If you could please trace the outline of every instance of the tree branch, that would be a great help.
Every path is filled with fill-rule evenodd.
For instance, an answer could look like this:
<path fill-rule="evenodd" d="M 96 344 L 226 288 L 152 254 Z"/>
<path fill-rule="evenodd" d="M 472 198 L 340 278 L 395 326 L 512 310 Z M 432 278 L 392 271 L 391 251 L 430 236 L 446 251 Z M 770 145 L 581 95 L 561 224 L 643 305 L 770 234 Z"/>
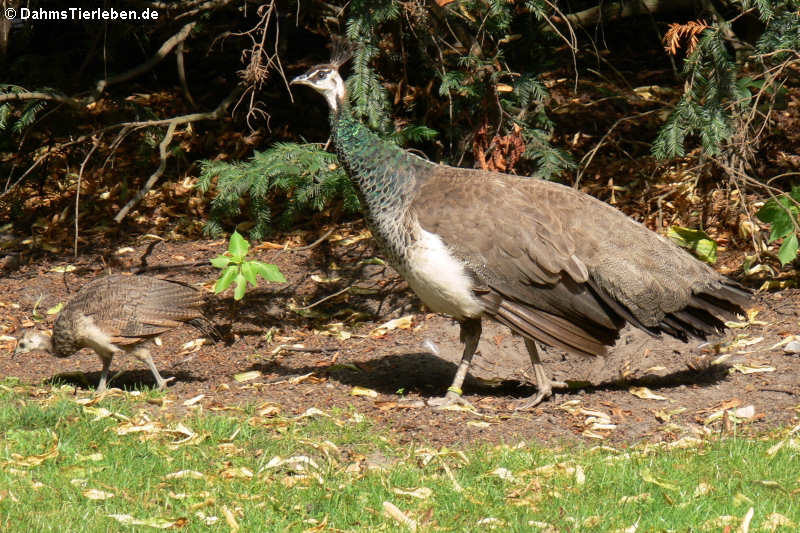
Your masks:
<path fill-rule="evenodd" d="M 189 35 L 197 23 L 193 22 L 187 24 L 179 31 L 169 39 L 165 41 L 153 57 L 149 60 L 126 72 L 108 79 L 101 80 L 97 82 L 93 97 L 96 99 L 108 86 L 126 81 L 150 70 L 161 61 L 180 43 L 187 39 Z"/>
<path fill-rule="evenodd" d="M 155 184 L 164 172 L 168 155 L 167 149 L 173 138 L 177 126 L 203 120 L 212 120 L 220 118 L 226 111 L 229 106 L 238 95 L 239 91 L 235 90 L 219 104 L 217 108 L 210 112 L 185 115 L 164 120 L 146 121 L 136 123 L 136 127 L 145 127 L 163 125 L 168 125 L 167 131 L 159 146 L 160 162 L 158 168 L 149 178 L 143 187 L 114 217 L 115 222 L 120 223 L 127 214 L 147 193 Z"/>
<path fill-rule="evenodd" d="M 0 94 L 0 105 L 4 102 L 11 101 L 44 100 L 53 101 L 66 104 L 73 106 L 79 106 L 81 105 L 80 101 L 66 96 L 42 92 L 32 92 L 16 93 L 10 92 L 8 93 Z"/>

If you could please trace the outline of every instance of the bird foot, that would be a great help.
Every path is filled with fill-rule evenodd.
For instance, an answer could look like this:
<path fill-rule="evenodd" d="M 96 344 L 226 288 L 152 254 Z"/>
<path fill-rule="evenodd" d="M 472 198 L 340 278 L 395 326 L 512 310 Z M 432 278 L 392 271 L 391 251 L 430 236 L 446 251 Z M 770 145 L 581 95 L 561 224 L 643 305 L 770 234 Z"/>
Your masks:
<path fill-rule="evenodd" d="M 427 401 L 428 405 L 434 407 L 438 410 L 467 410 L 477 412 L 477 410 L 471 403 L 466 400 L 459 394 L 453 391 L 448 391 L 445 396 L 438 398 L 431 399 Z"/>
<path fill-rule="evenodd" d="M 568 384 L 564 382 L 554 381 L 547 380 L 545 383 L 537 383 L 538 393 L 535 395 L 520 401 L 517 405 L 514 410 L 519 411 L 528 410 L 536 406 L 544 400 L 552 396 L 554 388 L 568 388 Z"/>
<path fill-rule="evenodd" d="M 174 376 L 163 379 L 163 378 L 157 382 L 158 386 L 158 390 L 163 390 L 167 388 L 168 383 L 175 380 Z"/>

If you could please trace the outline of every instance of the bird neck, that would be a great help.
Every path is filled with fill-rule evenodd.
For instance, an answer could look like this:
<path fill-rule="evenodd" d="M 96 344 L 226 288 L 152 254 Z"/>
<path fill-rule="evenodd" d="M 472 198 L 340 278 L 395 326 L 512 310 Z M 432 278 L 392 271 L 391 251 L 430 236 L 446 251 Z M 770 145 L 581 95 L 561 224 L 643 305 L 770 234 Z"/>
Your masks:
<path fill-rule="evenodd" d="M 39 339 L 39 347 L 41 350 L 51 354 L 55 352 L 54 351 L 53 341 L 51 337 L 42 333 Z"/>
<path fill-rule="evenodd" d="M 406 211 L 414 196 L 414 192 L 418 185 L 420 168 L 429 163 L 408 153 L 396 145 L 381 138 L 354 117 L 346 94 L 335 110 L 331 111 L 331 123 L 334 142 L 339 159 L 354 185 L 368 218 L 376 222 L 384 220 L 398 220 Z"/>

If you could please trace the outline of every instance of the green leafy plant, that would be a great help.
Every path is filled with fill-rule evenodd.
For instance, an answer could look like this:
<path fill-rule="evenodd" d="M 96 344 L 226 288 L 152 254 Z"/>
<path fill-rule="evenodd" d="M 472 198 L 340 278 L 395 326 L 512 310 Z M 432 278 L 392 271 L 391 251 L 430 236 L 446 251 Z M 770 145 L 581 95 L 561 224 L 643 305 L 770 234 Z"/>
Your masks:
<path fill-rule="evenodd" d="M 800 186 L 793 186 L 790 192 L 769 200 L 764 205 L 755 215 L 762 221 L 771 225 L 769 241 L 771 243 L 779 239 L 784 239 L 778 252 L 778 258 L 783 266 L 797 258 L 798 246 L 798 215 L 800 211 L 798 204 L 800 200 Z"/>
<path fill-rule="evenodd" d="M 222 271 L 214 287 L 215 294 L 225 291 L 235 281 L 234 300 L 243 299 L 248 283 L 255 287 L 259 276 L 269 282 L 285 283 L 286 279 L 276 265 L 266 263 L 252 259 L 246 259 L 251 245 L 238 232 L 234 231 L 230 238 L 227 252 L 211 259 L 211 264 Z"/>
<path fill-rule="evenodd" d="M 669 228 L 668 237 L 674 241 L 678 245 L 691 251 L 700 259 L 713 265 L 717 260 L 717 243 L 707 235 L 704 231 L 677 226 L 673 226 Z"/>

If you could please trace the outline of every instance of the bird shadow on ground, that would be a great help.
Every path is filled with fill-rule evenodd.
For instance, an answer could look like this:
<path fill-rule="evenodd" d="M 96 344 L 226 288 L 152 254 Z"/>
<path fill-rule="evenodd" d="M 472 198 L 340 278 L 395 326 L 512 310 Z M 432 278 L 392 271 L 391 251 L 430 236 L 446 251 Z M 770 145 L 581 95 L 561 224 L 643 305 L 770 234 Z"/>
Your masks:
<path fill-rule="evenodd" d="M 290 360 L 254 364 L 247 370 L 258 370 L 265 374 L 277 374 L 278 378 L 314 373 L 319 376 L 326 376 L 344 386 L 368 388 L 382 394 L 393 395 L 401 391 L 417 392 L 423 396 L 441 396 L 453 380 L 457 365 L 428 353 L 414 352 L 386 355 L 362 363 L 321 367 L 317 364 L 292 366 Z M 576 382 L 575 388 L 555 390 L 556 394 L 575 395 L 600 391 L 623 391 L 633 387 L 649 387 L 656 390 L 671 389 L 687 386 L 699 386 L 716 384 L 724 380 L 727 374 L 728 367 L 720 365 L 697 370 L 682 370 L 659 376 L 649 376 L 625 380 L 608 380 L 596 383 Z M 464 385 L 465 394 L 502 398 L 524 398 L 536 393 L 536 387 L 513 380 L 503 380 L 492 386 L 468 375 Z"/>
<path fill-rule="evenodd" d="M 153 376 L 147 369 L 143 370 L 126 370 L 108 383 L 108 388 L 117 388 L 125 390 L 141 390 L 149 388 L 154 389 L 158 386 Z M 96 390 L 100 379 L 101 372 L 83 372 L 77 371 L 60 373 L 41 381 L 42 385 L 69 385 L 77 387 Z M 193 376 L 190 372 L 180 371 L 176 372 L 161 373 L 165 379 L 175 378 L 170 381 L 170 385 L 176 382 L 189 383 L 195 383 L 207 380 Z M 115 374 L 112 369 L 110 376 Z M 168 385 L 166 390 L 170 390 Z"/>

